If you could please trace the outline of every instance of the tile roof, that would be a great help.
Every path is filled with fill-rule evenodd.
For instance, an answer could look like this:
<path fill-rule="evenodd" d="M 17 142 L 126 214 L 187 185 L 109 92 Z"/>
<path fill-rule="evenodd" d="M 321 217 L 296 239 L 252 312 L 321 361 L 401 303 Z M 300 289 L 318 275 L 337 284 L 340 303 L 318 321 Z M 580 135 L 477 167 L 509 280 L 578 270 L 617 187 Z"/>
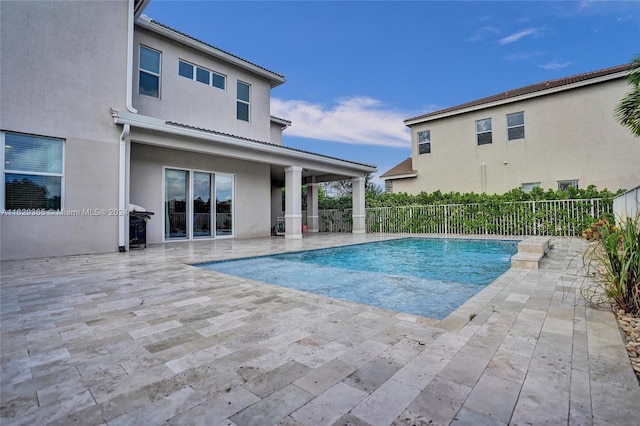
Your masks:
<path fill-rule="evenodd" d="M 511 98 L 552 89 L 567 85 L 617 73 L 627 70 L 630 64 L 625 64 L 608 68 L 585 73 L 542 82 L 511 90 L 455 106 L 443 109 L 407 119 L 404 121 L 406 125 L 408 122 L 427 118 L 445 113 L 452 112 L 497 101 L 504 100 Z"/>
<path fill-rule="evenodd" d="M 251 62 L 229 52 L 219 48 L 211 44 L 196 38 L 178 30 L 169 26 L 159 22 L 151 18 L 147 18 L 151 23 L 155 24 L 171 31 L 181 35 L 206 46 L 212 48 L 232 57 L 263 70 L 267 72 L 275 75 L 283 79 L 285 79 L 284 75 L 275 72 Z"/>
<path fill-rule="evenodd" d="M 387 177 L 417 173 L 417 171 L 412 169 L 412 157 L 410 157 L 405 160 L 386 172 L 379 177 Z"/>
<path fill-rule="evenodd" d="M 326 155 L 280 145 L 273 144 L 268 142 L 243 137 L 213 130 L 189 125 L 170 121 L 165 121 L 165 124 L 172 126 L 184 128 L 222 136 L 229 137 L 249 142 L 278 148 L 287 151 L 302 153 L 334 160 L 342 161 L 347 163 L 374 168 L 377 166 L 348 160 Z"/>

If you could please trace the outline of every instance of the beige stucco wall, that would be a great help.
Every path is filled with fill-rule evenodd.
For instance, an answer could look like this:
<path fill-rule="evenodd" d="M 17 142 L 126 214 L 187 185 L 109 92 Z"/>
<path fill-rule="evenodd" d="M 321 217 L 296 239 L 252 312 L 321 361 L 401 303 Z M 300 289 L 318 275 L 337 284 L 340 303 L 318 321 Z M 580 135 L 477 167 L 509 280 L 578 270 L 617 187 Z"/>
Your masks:
<path fill-rule="evenodd" d="M 435 190 L 469 192 L 503 193 L 528 182 L 540 182 L 543 188 L 557 188 L 557 181 L 578 179 L 580 189 L 594 184 L 600 189 L 632 188 L 640 184 L 640 139 L 633 137 L 628 130 L 616 122 L 613 117 L 614 108 L 629 88 L 624 78 L 469 113 L 412 125 L 412 145 L 413 166 L 418 172 L 417 178 L 394 180 L 393 187 L 394 192 L 418 193 L 422 191 L 431 192 Z M 507 140 L 506 113 L 525 112 L 525 139 Z M 479 146 L 476 142 L 475 120 L 492 118 L 493 144 Z M 417 149 L 417 132 L 431 130 L 431 153 L 419 155 Z M 484 187 L 481 172 L 484 163 L 486 172 L 486 183 Z"/>
<path fill-rule="evenodd" d="M 133 103 L 141 114 L 252 139 L 269 142 L 271 135 L 270 108 L 270 84 L 266 79 L 200 52 L 142 28 L 136 27 L 134 45 L 136 52 L 134 56 Z M 161 76 L 160 99 L 138 94 L 138 53 L 140 44 L 161 52 Z M 178 73 L 178 60 L 181 59 L 226 76 L 226 86 L 224 90 L 182 77 Z M 236 119 L 236 103 L 237 97 L 236 88 L 238 80 L 250 84 L 250 122 Z"/>
<path fill-rule="evenodd" d="M 94 1 L 50 2 L 0 1 L 0 41 L 2 59 L 0 77 L 0 125 L 2 130 L 55 137 L 65 139 L 63 208 L 67 210 L 84 209 L 113 209 L 118 207 L 118 148 L 120 129 L 111 122 L 110 107 L 125 108 L 126 68 L 127 1 L 98 2 Z M 0 221 L 0 258 L 11 259 L 113 251 L 118 251 L 118 216 L 50 216 L 1 216 Z"/>
<path fill-rule="evenodd" d="M 271 122 L 270 127 L 270 137 L 269 142 L 273 144 L 280 145 L 282 145 L 282 140 L 283 132 L 282 125 L 277 123 Z"/>
<path fill-rule="evenodd" d="M 271 194 L 270 169 L 268 165 L 264 164 L 191 152 L 163 148 L 132 142 L 131 150 L 130 202 L 141 206 L 155 214 L 147 224 L 147 242 L 150 244 L 162 242 L 164 233 L 163 224 L 163 167 L 231 174 L 235 174 L 235 238 L 270 236 L 271 218 Z"/>

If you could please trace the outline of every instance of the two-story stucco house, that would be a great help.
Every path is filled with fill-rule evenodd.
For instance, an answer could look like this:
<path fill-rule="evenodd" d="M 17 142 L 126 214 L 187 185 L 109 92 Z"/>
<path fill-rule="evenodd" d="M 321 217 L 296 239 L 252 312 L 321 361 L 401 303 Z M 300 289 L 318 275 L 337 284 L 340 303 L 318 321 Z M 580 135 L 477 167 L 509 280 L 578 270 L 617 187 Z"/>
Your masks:
<path fill-rule="evenodd" d="M 576 188 L 585 188 L 590 185 L 613 190 L 636 187 L 640 182 L 640 140 L 614 120 L 614 110 L 619 101 L 630 89 L 626 79 L 628 65 L 624 65 L 527 86 L 405 120 L 412 133 L 412 156 L 382 175 L 387 192 L 414 194 L 439 190 L 445 192 L 503 193 L 520 186 L 526 191 L 536 186 L 546 189 L 565 188 L 570 185 Z"/>
<path fill-rule="evenodd" d="M 317 184 L 322 181 L 350 178 L 354 184 L 354 232 L 364 232 L 364 177 L 376 167 L 282 146 L 282 131 L 292 123 L 270 115 L 270 90 L 285 82 L 285 77 L 155 21 L 141 14 L 149 0 L 40 2 L 0 1 L 1 87 L 0 127 L 2 142 L 2 176 L 1 259 L 11 259 L 128 250 L 129 238 L 129 207 L 134 204 L 154 213 L 147 225 L 146 240 L 150 243 L 204 239 L 269 236 L 282 209 L 282 191 L 285 187 L 285 238 L 301 238 L 301 185 L 308 185 L 308 231 L 318 231 Z"/>

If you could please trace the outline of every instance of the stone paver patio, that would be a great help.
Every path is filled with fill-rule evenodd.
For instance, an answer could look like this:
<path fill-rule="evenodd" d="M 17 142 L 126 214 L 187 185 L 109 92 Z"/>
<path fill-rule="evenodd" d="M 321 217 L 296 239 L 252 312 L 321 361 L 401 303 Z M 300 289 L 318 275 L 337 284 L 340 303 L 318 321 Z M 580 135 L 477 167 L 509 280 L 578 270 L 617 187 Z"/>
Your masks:
<path fill-rule="evenodd" d="M 75 424 L 144 425 L 406 425 L 440 424 L 491 425 L 514 424 L 636 425 L 640 416 L 640 392 L 612 312 L 587 308 L 575 291 L 586 282 L 581 273 L 584 243 L 577 239 L 553 239 L 554 247 L 536 271 L 510 270 L 441 322 L 232 277 L 189 265 L 196 262 L 372 241 L 394 236 L 316 234 L 297 241 L 274 238 L 205 241 L 152 246 L 140 251 L 5 262 L 1 263 L 1 425 Z"/>

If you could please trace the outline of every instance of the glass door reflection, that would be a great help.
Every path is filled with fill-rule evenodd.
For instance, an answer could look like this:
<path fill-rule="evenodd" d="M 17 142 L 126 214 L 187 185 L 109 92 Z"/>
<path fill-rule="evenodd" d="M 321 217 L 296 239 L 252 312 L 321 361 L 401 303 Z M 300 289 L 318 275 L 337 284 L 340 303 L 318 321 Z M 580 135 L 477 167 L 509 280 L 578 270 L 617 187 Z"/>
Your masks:
<path fill-rule="evenodd" d="M 194 172 L 193 181 L 193 237 L 212 237 L 211 222 L 211 215 L 212 211 L 211 200 L 212 185 L 211 184 L 213 175 L 209 173 Z"/>
<path fill-rule="evenodd" d="M 233 206 L 233 176 L 216 175 L 215 178 L 216 200 L 216 236 L 233 236 L 233 222 L 232 218 Z"/>
<path fill-rule="evenodd" d="M 183 170 L 165 169 L 165 238 L 169 239 L 178 238 L 187 238 L 187 206 L 189 178 L 189 172 Z"/>

